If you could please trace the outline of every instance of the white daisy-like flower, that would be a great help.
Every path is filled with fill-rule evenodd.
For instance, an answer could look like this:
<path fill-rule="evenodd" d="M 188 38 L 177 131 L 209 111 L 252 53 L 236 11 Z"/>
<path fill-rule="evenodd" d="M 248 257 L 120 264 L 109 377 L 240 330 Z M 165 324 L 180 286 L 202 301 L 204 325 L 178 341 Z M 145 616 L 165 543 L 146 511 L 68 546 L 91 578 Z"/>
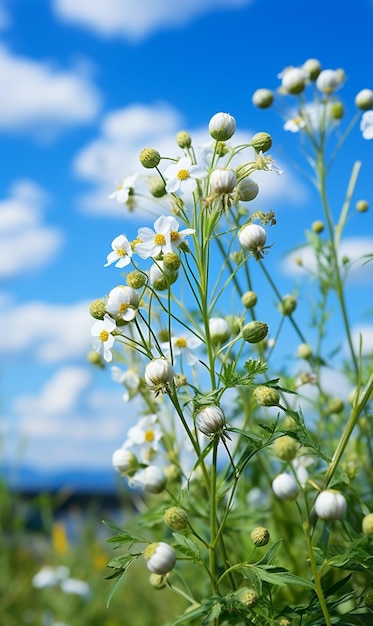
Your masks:
<path fill-rule="evenodd" d="M 179 191 L 182 193 L 192 193 L 197 185 L 197 180 L 206 176 L 207 172 L 204 168 L 198 165 L 193 165 L 189 157 L 183 157 L 175 164 L 170 165 L 165 171 L 164 175 L 167 180 L 166 191 L 170 193 L 175 193 Z"/>
<path fill-rule="evenodd" d="M 285 122 L 284 126 L 284 130 L 289 131 L 294 133 L 298 132 L 307 125 L 302 117 L 293 117 Z"/>
<path fill-rule="evenodd" d="M 114 317 L 127 322 L 133 320 L 136 314 L 138 306 L 138 295 L 135 289 L 128 286 L 121 285 L 112 289 L 109 294 L 106 309 L 107 312 Z"/>
<path fill-rule="evenodd" d="M 156 257 L 162 253 L 164 254 L 172 252 L 171 239 L 170 230 L 171 232 L 171 224 L 169 220 L 169 216 L 161 216 L 154 222 L 154 230 L 147 227 L 143 227 L 139 229 L 137 239 L 140 243 L 136 243 L 135 251 L 141 258 Z"/>
<path fill-rule="evenodd" d="M 173 252 L 177 251 L 177 249 L 182 243 L 186 241 L 186 237 L 195 233 L 195 229 L 190 228 L 186 228 L 180 231 L 179 232 L 180 225 L 176 218 L 172 216 L 167 216 L 166 218 L 168 222 L 169 226 L 170 243 L 171 251 Z"/>
<path fill-rule="evenodd" d="M 162 437 L 162 430 L 157 420 L 158 419 L 156 414 L 143 416 L 135 426 L 131 427 L 128 431 L 126 439 L 122 447 L 124 449 L 131 449 L 135 447 L 140 448 L 140 457 L 143 462 L 149 462 L 149 460 L 158 449 L 160 441 Z"/>
<path fill-rule="evenodd" d="M 106 267 L 114 263 L 116 267 L 123 268 L 131 262 L 132 252 L 132 248 L 131 244 L 125 236 L 121 234 L 114 239 L 111 244 L 112 250 L 107 256 L 107 263 L 103 266 Z"/>
<path fill-rule="evenodd" d="M 362 133 L 363 138 L 369 140 L 369 139 L 373 139 L 373 111 L 371 110 L 365 112 L 362 116 L 360 125 L 360 129 Z"/>
<path fill-rule="evenodd" d="M 270 155 L 266 156 L 263 155 L 262 149 L 256 156 L 257 167 L 259 170 L 272 171 L 279 175 L 283 174 L 283 171 L 275 162 Z"/>
<path fill-rule="evenodd" d="M 181 335 L 171 337 L 170 342 L 166 342 L 162 343 L 161 346 L 167 359 L 171 359 L 171 352 L 170 343 L 172 347 L 172 353 L 173 357 L 181 355 L 188 365 L 194 365 L 199 359 L 197 355 L 193 352 L 203 343 L 200 339 L 191 333 L 187 332 Z"/>
<path fill-rule="evenodd" d="M 138 176 L 137 174 L 130 176 L 123 179 L 114 192 L 113 192 L 107 197 L 110 199 L 116 199 L 119 203 L 124 204 L 128 201 L 129 196 L 133 193 L 134 184 Z"/>
<path fill-rule="evenodd" d="M 109 315 L 105 315 L 103 320 L 99 320 L 95 322 L 91 330 L 91 334 L 96 338 L 93 342 L 93 349 L 100 354 L 106 362 L 112 362 L 112 356 L 111 349 L 114 343 L 115 339 L 112 333 L 115 329 L 116 325 Z"/>
<path fill-rule="evenodd" d="M 135 396 L 139 388 L 140 382 L 140 378 L 135 369 L 134 368 L 130 368 L 124 371 L 117 366 L 112 366 L 111 371 L 112 379 L 116 382 L 123 385 L 126 389 L 124 392 L 122 397 L 125 402 L 129 401 L 131 398 Z"/>

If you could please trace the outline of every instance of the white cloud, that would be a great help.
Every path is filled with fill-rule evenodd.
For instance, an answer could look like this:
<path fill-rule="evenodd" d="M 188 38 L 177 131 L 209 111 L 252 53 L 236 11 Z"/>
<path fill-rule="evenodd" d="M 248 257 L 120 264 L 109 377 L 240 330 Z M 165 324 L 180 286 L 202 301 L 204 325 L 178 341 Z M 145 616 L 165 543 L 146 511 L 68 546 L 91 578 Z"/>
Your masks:
<path fill-rule="evenodd" d="M 357 326 L 352 329 L 352 342 L 354 346 L 356 354 L 359 354 L 360 346 L 360 339 L 362 343 L 361 344 L 362 354 L 365 355 L 373 354 L 373 325 L 366 324 Z M 347 345 L 346 350 L 347 352 Z"/>
<path fill-rule="evenodd" d="M 65 360 L 84 357 L 91 345 L 90 329 L 92 325 L 92 319 L 89 314 L 89 301 L 84 301 L 71 304 L 54 304 L 43 302 L 28 302 L 0 312 L 0 327 L 6 329 L 0 344 L 0 354 L 12 355 L 16 353 L 33 352 L 37 360 L 48 363 L 57 363 Z"/>
<path fill-rule="evenodd" d="M 60 230 L 43 224 L 43 211 L 48 199 L 46 192 L 40 187 L 31 181 L 23 180 L 16 183 L 12 188 L 8 198 L 0 201 L 0 277 L 7 278 L 20 274 L 28 273 L 40 268 L 51 261 L 58 253 L 61 247 L 63 238 Z"/>
<path fill-rule="evenodd" d="M 373 280 L 373 262 L 365 263 L 364 256 L 372 254 L 373 246 L 373 237 L 346 237 L 341 243 L 339 253 L 340 258 L 347 257 L 350 263 L 349 266 L 348 280 L 353 279 L 354 284 L 366 282 Z M 317 264 L 314 249 L 309 245 L 298 249 L 287 257 L 282 265 L 282 270 L 286 275 L 295 276 L 300 276 L 305 274 L 305 267 L 309 271 L 313 272 L 317 271 Z"/>
<path fill-rule="evenodd" d="M 159 29 L 181 27 L 199 16 L 217 9 L 228 9 L 244 7 L 252 3 L 252 0 L 191 0 L 176 4 L 174 0 L 138 0 L 134 1 L 128 0 L 54 0 L 53 5 L 57 16 L 65 21 L 75 23 L 93 31 L 98 34 L 105 37 L 116 36 L 122 36 L 134 40 L 139 40 Z"/>
<path fill-rule="evenodd" d="M 139 154 L 144 147 L 155 147 L 161 155 L 176 157 L 182 154 L 175 141 L 176 133 L 186 127 L 181 113 L 167 103 L 157 103 L 152 106 L 140 104 L 134 104 L 123 109 L 110 112 L 103 120 L 99 136 L 83 148 L 76 156 L 73 167 L 77 176 L 93 183 L 93 191 L 81 198 L 81 206 L 86 212 L 116 216 L 123 216 L 123 207 L 114 200 L 108 200 L 107 197 L 123 177 L 137 173 L 141 174 L 136 185 L 136 190 L 149 196 L 145 179 L 147 175 L 154 175 L 154 170 L 145 170 L 139 162 Z M 287 170 L 281 177 L 272 172 L 257 172 L 255 176 L 260 186 L 259 199 L 263 210 L 263 202 L 269 202 L 279 197 L 285 202 L 297 204 L 306 196 L 305 188 Z M 212 141 L 207 131 L 208 119 L 205 128 L 188 129 L 193 139 L 193 145 L 197 147 Z M 254 132 L 242 129 L 235 134 L 232 145 L 247 143 Z M 147 203 L 141 197 L 141 206 L 142 210 L 157 212 L 157 204 Z M 252 150 L 245 152 L 243 158 L 253 159 Z M 165 167 L 169 162 L 164 160 L 160 167 Z M 138 218 L 138 210 L 134 214 Z"/>
<path fill-rule="evenodd" d="M 95 118 L 100 107 L 100 98 L 98 92 L 91 82 L 89 78 L 81 69 L 61 70 L 48 61 L 38 61 L 27 57 L 14 55 L 3 46 L 0 46 L 0 130 L 7 132 L 19 132 L 30 131 L 40 137 L 45 138 L 51 138 L 61 127 L 88 122 Z"/>

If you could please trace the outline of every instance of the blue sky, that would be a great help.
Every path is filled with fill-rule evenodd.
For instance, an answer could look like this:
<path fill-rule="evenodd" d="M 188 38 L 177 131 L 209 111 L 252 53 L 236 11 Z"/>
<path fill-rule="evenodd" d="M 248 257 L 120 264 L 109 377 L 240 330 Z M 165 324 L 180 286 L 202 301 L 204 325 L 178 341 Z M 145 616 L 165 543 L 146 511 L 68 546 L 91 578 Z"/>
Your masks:
<path fill-rule="evenodd" d="M 179 4 L 172 0 L 0 0 L 0 129 L 1 151 L 0 202 L 1 450 L 13 479 L 43 486 L 56 474 L 87 472 L 103 483 L 112 481 L 111 454 L 122 443 L 128 426 L 119 388 L 108 375 L 87 366 L 86 355 L 91 345 L 89 302 L 106 294 L 119 281 L 116 268 L 103 268 L 112 239 L 123 231 L 134 236 L 139 225 L 149 225 L 148 218 L 136 212 L 130 215 L 117 203 L 106 198 L 120 178 L 138 171 L 138 153 L 147 145 L 170 151 L 177 131 L 184 128 L 203 142 L 210 117 L 218 111 L 229 111 L 236 119 L 240 133 L 248 137 L 264 129 L 274 137 L 272 155 L 285 171 L 282 177 L 267 177 L 255 207 L 276 210 L 278 223 L 270 262 L 284 293 L 292 290 L 295 271 L 283 262 L 284 251 L 301 243 L 303 230 L 322 216 L 313 190 L 305 183 L 291 159 L 299 138 L 283 130 L 283 121 L 272 111 L 257 110 L 251 103 L 252 93 L 259 87 L 278 88 L 277 74 L 288 65 L 300 65 L 308 58 L 317 57 L 325 68 L 345 68 L 348 79 L 341 95 L 346 105 L 346 118 L 355 114 L 354 97 L 361 88 L 373 88 L 371 57 L 365 53 L 370 46 L 373 23 L 373 0 L 340 1 L 194 0 Z M 353 161 L 363 161 L 357 198 L 372 200 L 371 187 L 373 142 L 363 140 L 357 126 L 346 145 L 343 156 L 331 178 L 334 205 L 340 207 Z M 373 342 L 373 329 L 369 315 L 372 269 L 368 266 L 351 283 L 353 327 L 366 326 L 366 336 Z M 372 218 L 370 212 L 352 218 L 345 249 L 350 254 L 373 249 Z"/>

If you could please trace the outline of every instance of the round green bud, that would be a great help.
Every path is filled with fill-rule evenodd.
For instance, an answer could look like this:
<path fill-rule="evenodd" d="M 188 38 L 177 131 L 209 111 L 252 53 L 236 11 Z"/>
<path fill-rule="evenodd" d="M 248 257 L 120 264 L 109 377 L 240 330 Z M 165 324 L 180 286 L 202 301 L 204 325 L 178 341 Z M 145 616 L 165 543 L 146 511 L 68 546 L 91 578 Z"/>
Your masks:
<path fill-rule="evenodd" d="M 241 603 L 243 603 L 247 608 L 251 608 L 256 604 L 258 600 L 258 596 L 254 589 L 249 588 L 245 587 L 238 590 L 237 595 Z"/>
<path fill-rule="evenodd" d="M 104 367 L 104 363 L 102 357 L 95 351 L 93 350 L 88 352 L 87 357 L 87 361 L 92 364 L 102 368 Z"/>
<path fill-rule="evenodd" d="M 165 511 L 164 517 L 164 521 L 168 527 L 175 531 L 182 530 L 188 527 L 188 516 L 186 512 L 182 509 L 178 507 L 174 506 L 169 508 Z"/>
<path fill-rule="evenodd" d="M 260 385 L 253 390 L 253 395 L 257 403 L 261 406 L 269 407 L 274 406 L 278 406 L 280 399 L 280 395 L 278 391 L 270 387 L 264 385 Z"/>
<path fill-rule="evenodd" d="M 179 147 L 183 149 L 191 147 L 192 141 L 191 137 L 188 132 L 184 131 L 179 131 L 176 136 L 176 142 Z"/>
<path fill-rule="evenodd" d="M 362 530 L 364 534 L 369 535 L 373 535 L 373 513 L 369 513 L 363 518 L 362 523 Z"/>
<path fill-rule="evenodd" d="M 182 476 L 181 470 L 178 466 L 174 464 L 170 464 L 164 468 L 164 471 L 167 478 L 167 483 L 174 483 L 179 482 Z"/>
<path fill-rule="evenodd" d="M 364 599 L 364 603 L 366 607 L 373 609 L 373 589 L 371 589 L 365 594 Z"/>
<path fill-rule="evenodd" d="M 164 343 L 168 341 L 169 341 L 169 333 L 168 329 L 164 328 L 165 329 L 160 329 L 158 332 L 157 337 L 160 342 Z"/>
<path fill-rule="evenodd" d="M 126 280 L 126 284 L 130 287 L 134 289 L 139 289 L 143 287 L 147 282 L 147 276 L 142 272 L 138 270 L 134 270 L 127 275 Z"/>
<path fill-rule="evenodd" d="M 328 403 L 327 408 L 328 412 L 331 413 L 338 414 L 342 412 L 344 408 L 344 403 L 342 399 L 335 397 L 337 398 L 331 398 Z"/>
<path fill-rule="evenodd" d="M 102 299 L 98 299 L 93 301 L 90 305 L 89 310 L 90 315 L 94 318 L 102 321 L 106 313 L 106 304 L 104 300 Z"/>
<path fill-rule="evenodd" d="M 257 183 L 249 177 L 246 177 L 239 182 L 236 188 L 238 193 L 239 199 L 242 201 L 250 201 L 256 198 L 259 192 L 259 187 Z"/>
<path fill-rule="evenodd" d="M 365 212 L 369 209 L 369 203 L 365 200 L 361 200 L 357 201 L 355 206 L 357 211 L 360 212 L 364 213 Z"/>
<path fill-rule="evenodd" d="M 342 119 L 342 118 L 344 114 L 344 107 L 342 102 L 338 101 L 333 103 L 331 107 L 331 115 L 332 119 L 338 120 Z"/>
<path fill-rule="evenodd" d="M 272 104 L 274 99 L 273 92 L 268 89 L 260 88 L 253 93 L 252 100 L 253 104 L 259 108 L 265 109 L 270 107 Z"/>
<path fill-rule="evenodd" d="M 243 339 L 250 343 L 257 343 L 263 340 L 267 336 L 268 332 L 268 326 L 266 323 L 258 321 L 253 321 L 244 326 L 242 331 Z"/>
<path fill-rule="evenodd" d="M 140 153 L 139 158 L 140 162 L 144 167 L 149 169 L 152 168 L 157 167 L 160 162 L 161 157 L 158 151 L 152 148 L 144 148 Z"/>
<path fill-rule="evenodd" d="M 260 547 L 264 546 L 268 544 L 270 538 L 270 534 L 268 530 L 264 527 L 257 527 L 255 528 L 254 528 L 250 535 L 250 537 L 253 543 L 256 547 Z"/>
<path fill-rule="evenodd" d="M 342 263 L 343 265 L 347 265 L 350 261 L 350 258 L 349 257 L 345 255 L 345 256 L 342 257 Z"/>
<path fill-rule="evenodd" d="M 150 193 L 154 196 L 152 197 L 158 198 L 162 197 L 167 194 L 166 193 L 165 184 L 163 180 L 156 176 L 153 176 L 148 178 L 148 186 Z"/>
<path fill-rule="evenodd" d="M 150 573 L 149 581 L 150 585 L 156 589 L 162 589 L 166 587 L 166 580 L 164 575 L 152 573 L 151 575 Z"/>
<path fill-rule="evenodd" d="M 324 231 L 325 226 L 323 221 L 319 220 L 317 220 L 312 223 L 312 230 L 317 234 L 319 234 Z"/>
<path fill-rule="evenodd" d="M 251 140 L 250 145 L 254 148 L 256 152 L 267 152 L 271 148 L 272 144 L 272 138 L 268 133 L 264 132 L 260 132 L 255 134 Z"/>
<path fill-rule="evenodd" d="M 302 343 L 298 346 L 297 351 L 297 353 L 300 358 L 307 360 L 312 357 L 312 349 L 310 345 L 306 343 Z"/>
<path fill-rule="evenodd" d="M 292 295 L 285 295 L 278 307 L 279 311 L 285 316 L 291 315 L 294 311 L 296 309 L 297 303 L 297 299 Z"/>
<path fill-rule="evenodd" d="M 303 64 L 302 68 L 305 73 L 309 78 L 309 79 L 313 81 L 316 80 L 322 69 L 320 62 L 316 59 L 313 58 L 309 59 Z"/>
<path fill-rule="evenodd" d="M 243 294 L 241 299 L 242 303 L 245 308 L 250 309 L 254 307 L 257 303 L 258 299 L 257 294 L 253 291 L 248 291 Z"/>
<path fill-rule="evenodd" d="M 163 258 L 163 264 L 166 269 L 172 271 L 177 271 L 179 268 L 181 264 L 181 260 L 179 254 L 175 252 L 169 252 L 171 253 L 166 253 Z"/>
<path fill-rule="evenodd" d="M 355 103 L 358 108 L 365 111 L 373 108 L 373 91 L 370 89 L 363 89 L 356 95 L 355 99 Z"/>
<path fill-rule="evenodd" d="M 293 460 L 296 456 L 299 447 L 297 441 L 293 438 L 287 435 L 285 435 L 275 440 L 274 445 L 274 450 L 276 454 L 281 460 L 285 461 L 289 461 Z"/>

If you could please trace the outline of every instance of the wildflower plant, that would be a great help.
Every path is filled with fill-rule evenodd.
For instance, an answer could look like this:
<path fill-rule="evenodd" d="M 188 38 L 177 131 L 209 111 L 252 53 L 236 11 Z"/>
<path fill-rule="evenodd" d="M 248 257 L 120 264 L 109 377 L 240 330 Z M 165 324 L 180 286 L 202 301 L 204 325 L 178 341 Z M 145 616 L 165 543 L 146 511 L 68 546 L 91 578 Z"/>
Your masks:
<path fill-rule="evenodd" d="M 276 104 L 285 119 L 285 130 L 299 133 L 310 177 L 319 194 L 323 217 L 307 234 L 307 246 L 312 249 L 316 265 L 305 269 L 316 288 L 318 302 L 309 325 L 298 321 L 298 293 L 281 294 L 266 264 L 276 237 L 276 213 L 250 210 L 250 202 L 260 196 L 260 187 L 253 176 L 260 169 L 269 177 L 283 172 L 269 154 L 273 138 L 264 131 L 235 146 L 236 119 L 228 113 L 215 113 L 208 125 L 211 141 L 200 150 L 186 131 L 177 133 L 174 155 L 161 155 L 156 148 L 143 148 L 139 160 L 148 172 L 159 214 L 154 224 L 141 226 L 133 242 L 123 232 L 113 240 L 106 264 L 120 269 L 119 285 L 91 308 L 96 319 L 92 331 L 101 366 L 115 361 L 113 376 L 125 387 L 123 399 L 138 409 L 138 422 L 127 420 L 127 438 L 113 455 L 113 466 L 142 498 L 142 508 L 125 530 L 106 522 L 115 535 L 109 539 L 120 551 L 107 565 L 115 582 L 110 597 L 131 565 L 140 558 L 152 574 L 149 581 L 158 591 L 167 586 L 185 599 L 185 610 L 171 624 L 224 624 L 295 625 L 368 624 L 372 618 L 373 571 L 371 518 L 373 506 L 370 398 L 373 391 L 372 358 L 357 350 L 352 339 L 345 280 L 350 268 L 340 256 L 341 243 L 351 210 L 351 199 L 357 183 L 359 164 L 354 164 L 341 211 L 337 214 L 327 191 L 327 176 L 347 135 L 360 118 L 363 137 L 370 139 L 373 92 L 366 88 L 356 96 L 357 115 L 342 132 L 344 106 L 338 95 L 346 79 L 344 70 L 324 70 L 315 58 L 283 71 L 277 91 L 259 88 L 253 95 L 253 104 L 265 110 Z M 324 375 L 326 366 L 337 371 L 353 394 L 350 403 L 330 393 Z M 273 328 L 257 312 L 264 281 L 273 292 Z M 294 356 L 284 363 L 276 359 L 276 347 L 285 333 L 287 345 L 294 341 Z M 329 301 L 334 292 L 339 307 L 333 314 L 342 321 L 345 337 L 334 337 Z M 136 197 L 136 178 L 127 179 L 113 198 L 127 192 Z M 348 358 L 334 357 L 343 342 L 348 346 Z M 328 336 L 336 347 L 330 354 Z"/>

